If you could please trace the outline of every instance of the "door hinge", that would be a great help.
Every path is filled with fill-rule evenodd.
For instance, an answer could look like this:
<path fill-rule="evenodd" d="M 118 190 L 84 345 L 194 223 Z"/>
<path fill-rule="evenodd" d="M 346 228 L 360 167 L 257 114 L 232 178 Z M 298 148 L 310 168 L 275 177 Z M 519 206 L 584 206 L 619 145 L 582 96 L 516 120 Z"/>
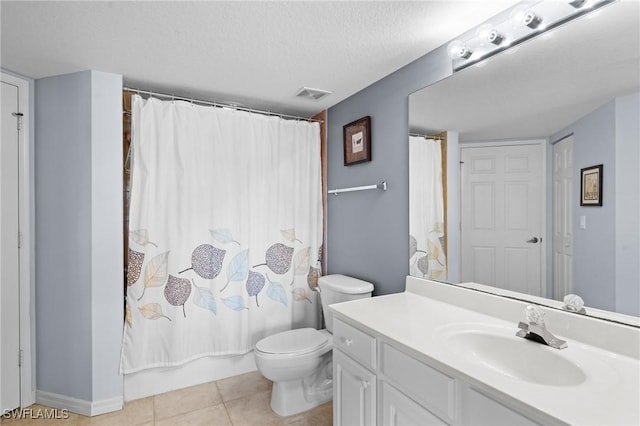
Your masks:
<path fill-rule="evenodd" d="M 23 233 L 19 231 L 18 232 L 18 248 L 22 248 L 23 244 Z"/>
<path fill-rule="evenodd" d="M 22 122 L 24 114 L 23 113 L 15 112 L 11 114 L 17 118 L 17 129 L 18 131 L 22 130 Z"/>
<path fill-rule="evenodd" d="M 24 350 L 20 349 L 19 352 L 19 365 L 17 366 L 21 367 L 23 363 L 24 354 Z"/>

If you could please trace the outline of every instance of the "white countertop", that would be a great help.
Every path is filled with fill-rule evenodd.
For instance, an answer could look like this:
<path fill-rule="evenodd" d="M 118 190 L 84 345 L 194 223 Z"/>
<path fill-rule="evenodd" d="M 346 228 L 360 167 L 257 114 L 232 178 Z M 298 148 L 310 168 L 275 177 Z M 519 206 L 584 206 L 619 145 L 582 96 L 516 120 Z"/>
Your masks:
<path fill-rule="evenodd" d="M 461 378 L 473 385 L 492 393 L 527 412 L 562 423 L 581 425 L 585 424 L 604 425 L 640 425 L 640 361 L 637 356 L 629 356 L 629 351 L 610 351 L 575 339 L 556 331 L 553 323 L 547 323 L 547 327 L 554 335 L 567 341 L 568 347 L 562 350 L 541 346 L 570 361 L 588 374 L 586 380 L 576 386 L 553 386 L 535 383 L 508 376 L 482 365 L 448 346 L 442 338 L 444 331 L 456 324 L 480 324 L 499 329 L 512 330 L 514 340 L 518 321 L 524 318 L 515 318 L 510 321 L 471 309 L 467 309 L 429 297 L 428 286 L 447 286 L 424 280 L 427 290 L 415 292 L 410 291 L 331 305 L 335 316 L 362 328 L 377 337 L 395 344 L 412 355 Z M 640 330 L 610 323 L 611 327 L 627 327 L 622 333 L 640 334 Z M 450 287 L 443 291 L 463 291 L 455 297 L 464 298 L 469 290 Z M 489 305 L 496 296 L 475 294 L 474 298 L 485 298 Z M 521 311 L 522 302 L 500 300 L 499 304 L 515 302 L 514 309 Z M 586 318 L 584 325 L 589 326 L 591 319 Z M 554 321 L 558 322 L 558 316 L 553 316 Z M 438 287 L 436 293 L 443 290 Z"/>

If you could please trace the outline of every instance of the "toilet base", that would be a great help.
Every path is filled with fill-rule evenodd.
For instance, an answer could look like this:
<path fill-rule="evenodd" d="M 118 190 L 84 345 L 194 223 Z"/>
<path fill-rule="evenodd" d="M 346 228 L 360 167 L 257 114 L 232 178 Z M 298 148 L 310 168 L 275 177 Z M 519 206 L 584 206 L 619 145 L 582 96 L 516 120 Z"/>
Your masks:
<path fill-rule="evenodd" d="M 271 407 L 274 412 L 281 416 L 289 416 L 309 410 L 332 400 L 332 396 L 331 392 L 318 395 L 309 402 L 305 397 L 303 380 L 293 380 L 295 381 L 277 382 L 273 383 L 271 402 Z"/>

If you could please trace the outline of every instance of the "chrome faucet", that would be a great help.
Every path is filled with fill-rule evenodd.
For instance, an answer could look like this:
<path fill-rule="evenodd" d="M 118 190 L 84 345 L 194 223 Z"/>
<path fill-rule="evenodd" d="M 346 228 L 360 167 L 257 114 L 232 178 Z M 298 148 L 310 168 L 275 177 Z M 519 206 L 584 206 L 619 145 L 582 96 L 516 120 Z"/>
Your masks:
<path fill-rule="evenodd" d="M 544 312 L 534 305 L 528 305 L 525 309 L 525 313 L 528 323 L 519 322 L 518 326 L 519 330 L 517 331 L 516 336 L 521 337 L 541 343 L 557 349 L 563 349 L 567 347 L 567 342 L 556 337 L 546 329 L 544 318 Z"/>

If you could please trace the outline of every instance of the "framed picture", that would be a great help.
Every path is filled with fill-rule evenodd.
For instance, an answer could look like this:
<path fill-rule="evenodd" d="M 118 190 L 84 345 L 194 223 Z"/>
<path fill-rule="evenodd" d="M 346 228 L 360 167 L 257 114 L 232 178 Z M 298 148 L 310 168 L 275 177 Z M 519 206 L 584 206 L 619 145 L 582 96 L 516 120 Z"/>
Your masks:
<path fill-rule="evenodd" d="M 362 118 L 343 126 L 344 161 L 344 165 L 347 166 L 366 161 L 371 161 L 371 122 L 370 115 Z"/>
<path fill-rule="evenodd" d="M 580 206 L 602 206 L 603 164 L 580 169 L 581 171 L 581 193 Z"/>

